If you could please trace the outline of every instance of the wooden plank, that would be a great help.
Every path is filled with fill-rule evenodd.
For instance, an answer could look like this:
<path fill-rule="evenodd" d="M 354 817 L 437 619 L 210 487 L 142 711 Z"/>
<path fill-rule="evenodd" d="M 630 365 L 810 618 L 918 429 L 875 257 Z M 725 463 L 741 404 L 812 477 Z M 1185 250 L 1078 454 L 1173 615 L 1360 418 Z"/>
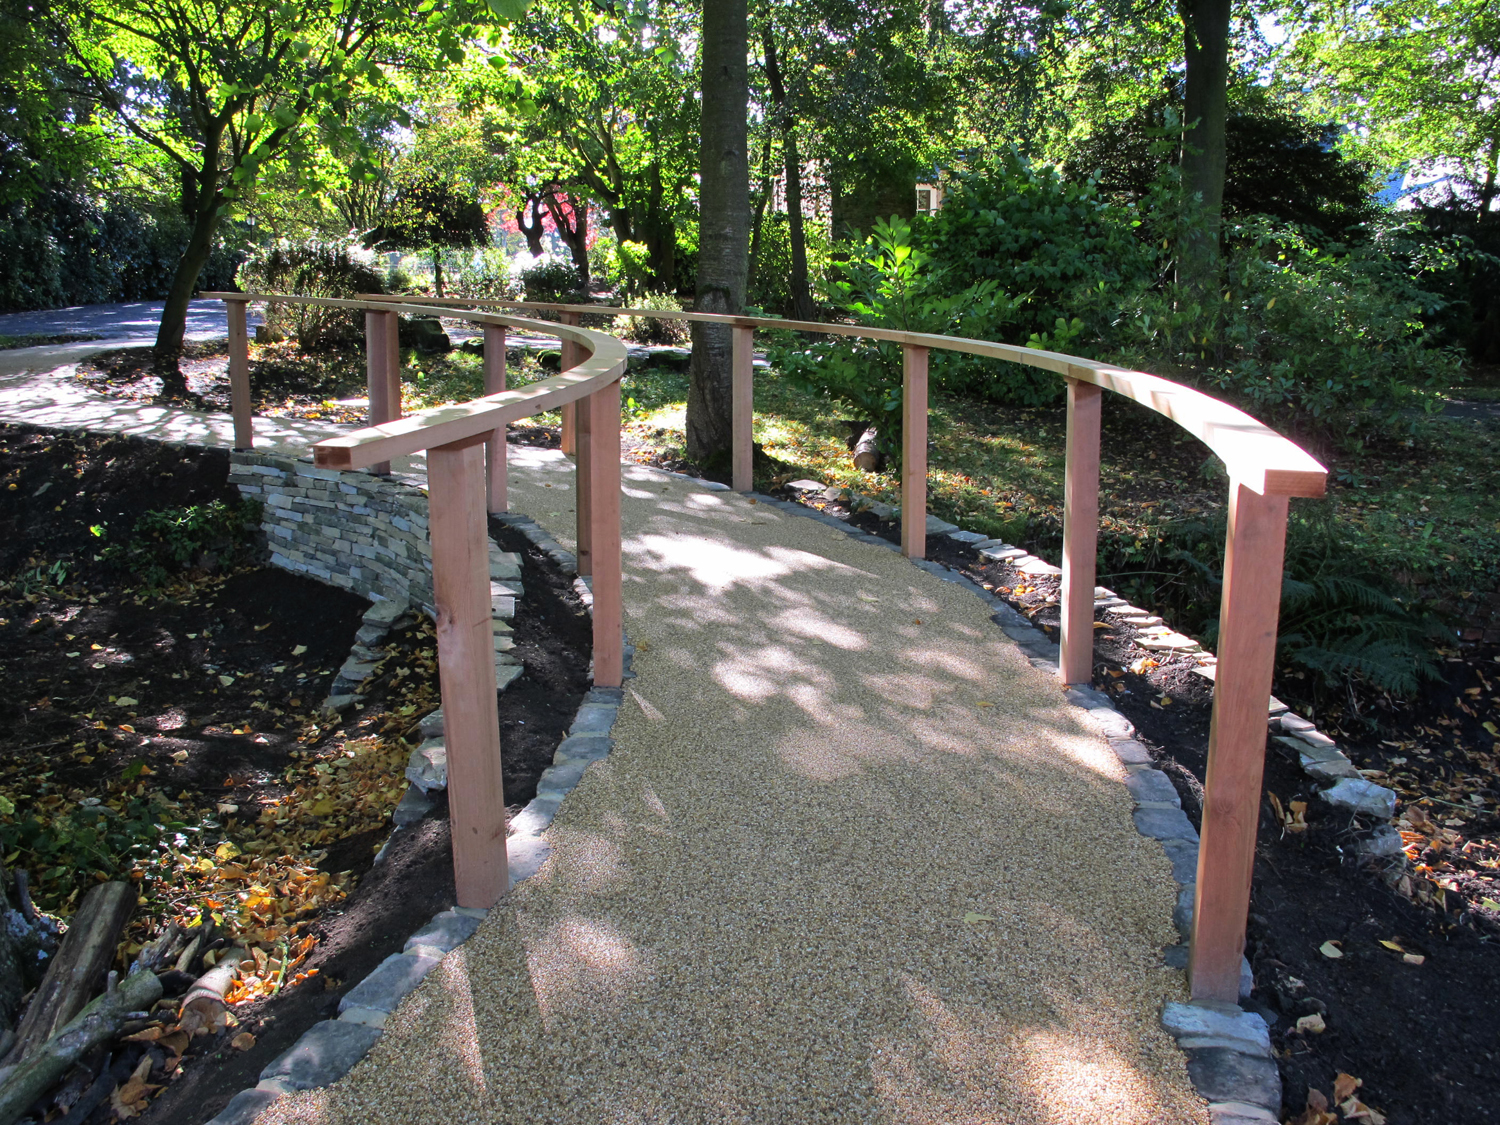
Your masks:
<path fill-rule="evenodd" d="M 486 444 L 487 484 L 488 510 L 493 513 L 508 511 L 507 474 L 508 446 L 506 436 L 506 429 L 503 425 L 493 430 Z M 483 355 L 484 387 L 486 396 L 505 392 L 507 380 L 506 359 L 506 330 L 504 326 L 488 324 L 483 326 Z"/>
<path fill-rule="evenodd" d="M 448 789 L 457 898 L 460 906 L 487 909 L 508 891 L 507 828 L 498 719 L 485 509 L 484 443 L 487 433 L 467 440 L 430 449 L 427 454 L 430 528 L 440 685 L 448 768 Z"/>
<path fill-rule="evenodd" d="M 733 346 L 731 399 L 732 403 L 732 488 L 737 491 L 745 492 L 753 490 L 753 348 L 754 328 L 737 326 L 732 329 Z"/>
<path fill-rule="evenodd" d="M 594 653 L 594 685 L 601 687 L 620 687 L 623 682 L 623 650 L 621 524 L 620 384 L 617 380 L 580 403 L 580 409 L 589 411 L 592 570 Z"/>
<path fill-rule="evenodd" d="M 575 460 L 575 486 L 576 490 L 575 521 L 577 572 L 581 577 L 593 574 L 592 541 L 593 530 L 591 513 L 593 481 L 591 474 L 593 447 L 590 439 L 594 412 L 589 405 L 599 392 L 594 395 L 577 401 L 574 408 Z"/>
<path fill-rule="evenodd" d="M 248 360 L 247 300 L 231 300 L 225 301 L 228 323 L 229 376 L 231 391 L 231 410 L 234 427 L 234 449 L 249 450 L 253 447 L 253 422 Z"/>
<path fill-rule="evenodd" d="M 576 408 L 573 403 L 567 403 L 561 409 L 561 439 L 560 446 L 565 456 L 576 456 L 578 448 L 577 421 Z M 565 373 L 577 366 L 581 357 L 573 340 L 563 336 L 561 343 L 560 370 Z M 579 313 L 564 310 L 560 314 L 560 319 L 563 324 L 576 327 L 579 323 Z"/>
<path fill-rule="evenodd" d="M 901 536 L 903 553 L 909 558 L 920 559 L 925 557 L 926 533 L 926 492 L 928 413 L 928 351 L 925 347 L 903 346 L 903 452 L 901 494 Z"/>
<path fill-rule="evenodd" d="M 1287 497 L 1260 494 L 1240 482 L 1231 482 L 1228 538 L 1222 594 L 1218 656 L 1206 775 L 1189 970 L 1192 998 L 1233 1003 L 1237 998 L 1259 815 L 1267 731 L 1266 718 L 1273 673 L 1288 506 Z"/>
<path fill-rule="evenodd" d="M 394 304 L 400 311 L 428 315 L 462 309 L 466 318 L 483 323 L 486 317 L 533 330 L 565 335 L 567 328 L 477 311 L 481 307 L 504 307 L 558 312 L 635 315 L 667 319 L 708 321 L 750 328 L 767 328 L 890 341 L 906 347 L 939 348 L 1022 364 L 1091 383 L 1122 394 L 1171 419 L 1208 445 L 1225 463 L 1230 476 L 1255 491 L 1283 495 L 1322 496 L 1326 487 L 1326 469 L 1306 452 L 1240 410 L 1200 392 L 1153 375 L 1052 352 L 980 340 L 864 327 L 711 314 L 520 302 L 475 302 L 452 299 L 439 304 Z M 326 298 L 289 298 L 272 295 L 290 302 L 362 309 L 367 302 Z M 266 299 L 258 294 L 212 294 L 219 297 Z M 582 333 L 586 339 L 599 334 Z"/>
<path fill-rule="evenodd" d="M 365 314 L 366 332 L 368 414 L 371 427 L 396 420 L 390 400 L 391 392 L 389 369 L 391 365 L 389 335 L 387 322 L 396 320 L 396 314 L 388 312 L 370 311 Z M 387 475 L 390 471 L 389 460 L 370 464 L 369 472 L 379 475 Z"/>
<path fill-rule="evenodd" d="M 1092 679 L 1094 618 L 1094 595 L 1096 570 L 1102 388 L 1070 378 L 1067 382 L 1067 417 L 1060 662 L 1061 679 L 1068 684 L 1090 684 Z"/>

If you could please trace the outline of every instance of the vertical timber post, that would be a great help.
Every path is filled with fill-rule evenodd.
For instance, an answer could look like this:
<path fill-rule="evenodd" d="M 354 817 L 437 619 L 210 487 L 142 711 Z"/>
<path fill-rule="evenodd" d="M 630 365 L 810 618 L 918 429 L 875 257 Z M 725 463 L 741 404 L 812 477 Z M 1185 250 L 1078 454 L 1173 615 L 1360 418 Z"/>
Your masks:
<path fill-rule="evenodd" d="M 574 456 L 577 448 L 576 421 L 577 403 L 568 403 L 561 406 L 561 450 L 567 456 Z M 578 346 L 566 337 L 560 340 L 560 371 L 568 371 L 580 361 Z M 564 311 L 559 314 L 560 322 L 566 325 L 577 326 L 580 320 L 579 313 Z"/>
<path fill-rule="evenodd" d="M 1094 606 L 1097 546 L 1102 387 L 1070 377 L 1067 381 L 1067 419 L 1060 660 L 1061 678 L 1065 684 L 1088 684 L 1092 682 Z"/>
<path fill-rule="evenodd" d="M 590 397 L 574 402 L 575 465 L 576 501 L 575 505 L 577 574 L 587 576 L 593 575 L 593 523 L 592 516 L 594 480 L 592 474 L 592 463 L 594 451 L 591 435 L 595 419 Z"/>
<path fill-rule="evenodd" d="M 507 452 L 506 429 L 503 425 L 492 432 L 486 443 L 487 487 L 487 504 L 489 512 L 495 513 L 508 511 L 507 478 Z M 483 366 L 485 395 L 491 395 L 505 391 L 507 382 L 506 359 L 506 330 L 504 326 L 486 323 L 483 327 Z"/>
<path fill-rule="evenodd" d="M 928 418 L 928 348 L 903 344 L 903 447 L 901 497 L 901 544 L 903 553 L 911 559 L 925 558 L 926 524 L 926 486 Z"/>
<path fill-rule="evenodd" d="M 580 412 L 589 411 L 588 439 L 592 448 L 588 460 L 591 483 L 591 536 L 593 615 L 594 685 L 600 687 L 620 687 L 623 682 L 623 644 L 621 530 L 620 384 L 617 380 L 579 403 Z"/>
<path fill-rule="evenodd" d="M 369 402 L 369 423 L 373 426 L 395 420 L 400 416 L 399 349 L 397 316 L 394 312 L 371 310 L 366 312 L 367 390 Z M 372 474 L 385 475 L 390 473 L 390 462 L 383 462 L 370 465 L 369 470 Z"/>
<path fill-rule="evenodd" d="M 753 327 L 734 326 L 732 330 L 733 347 L 731 400 L 732 404 L 732 489 L 747 493 L 753 486 Z"/>
<path fill-rule="evenodd" d="M 440 684 L 449 777 L 449 797 L 458 905 L 482 909 L 491 907 L 510 888 L 506 844 L 507 818 L 503 787 L 492 626 L 485 505 L 484 447 L 486 435 L 428 450 L 429 513 Z"/>
<path fill-rule="evenodd" d="M 234 449 L 249 450 L 253 447 L 253 422 L 248 364 L 247 300 L 226 299 L 229 348 L 229 376 L 231 388 L 231 408 L 234 432 Z"/>
<path fill-rule="evenodd" d="M 1206 776 L 1189 964 L 1190 991 L 1194 1000 L 1237 1002 L 1257 832 L 1282 579 L 1289 497 L 1257 493 L 1239 481 L 1231 481 L 1228 531 L 1221 608 L 1218 657 Z"/>

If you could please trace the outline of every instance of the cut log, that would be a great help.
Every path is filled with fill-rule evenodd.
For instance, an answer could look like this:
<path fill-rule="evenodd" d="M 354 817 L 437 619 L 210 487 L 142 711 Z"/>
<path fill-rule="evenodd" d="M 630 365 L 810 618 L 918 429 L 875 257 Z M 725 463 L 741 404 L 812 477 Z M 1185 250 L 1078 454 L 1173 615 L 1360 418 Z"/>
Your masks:
<path fill-rule="evenodd" d="M 243 947 L 234 947 L 221 954 L 213 967 L 199 977 L 183 999 L 178 1018 L 179 1026 L 191 1036 L 201 1029 L 216 1033 L 227 1025 L 227 1006 L 224 997 L 240 974 L 240 964 L 248 955 Z"/>
<path fill-rule="evenodd" d="M 875 471 L 879 465 L 880 457 L 877 441 L 877 430 L 873 426 L 867 428 L 857 440 L 854 447 L 853 460 L 855 467 L 864 471 Z"/>
<path fill-rule="evenodd" d="M 154 974 L 142 970 L 117 986 L 109 988 L 50 1039 L 36 1047 L 24 1060 L 0 1072 L 0 1125 L 10 1125 L 17 1120 L 86 1053 L 118 1033 L 127 1013 L 148 1007 L 160 997 L 162 987 Z"/>
<path fill-rule="evenodd" d="M 115 956 L 120 936 L 136 904 L 136 890 L 125 881 L 94 885 L 85 895 L 17 1030 L 17 1041 L 4 1063 L 17 1064 L 73 1020 L 100 988 Z"/>

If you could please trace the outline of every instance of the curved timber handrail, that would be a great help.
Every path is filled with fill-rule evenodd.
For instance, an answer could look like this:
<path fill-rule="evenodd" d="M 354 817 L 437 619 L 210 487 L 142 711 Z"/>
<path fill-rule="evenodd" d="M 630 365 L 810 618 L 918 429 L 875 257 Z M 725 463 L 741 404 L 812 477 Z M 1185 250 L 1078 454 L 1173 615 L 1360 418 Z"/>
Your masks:
<path fill-rule="evenodd" d="M 1227 533 L 1214 698 L 1190 939 L 1189 980 L 1193 998 L 1233 1003 L 1238 991 L 1259 814 L 1289 498 L 1324 495 L 1327 470 L 1298 446 L 1229 404 L 1159 376 L 1059 353 L 974 339 L 855 326 L 695 312 L 552 303 L 427 298 L 415 303 L 375 293 L 356 301 L 245 294 L 215 294 L 230 307 L 231 381 L 236 387 L 236 433 L 250 434 L 244 309 L 249 300 L 297 301 L 366 310 L 369 337 L 372 419 L 384 423 L 319 445 L 319 463 L 353 467 L 419 448 L 424 434 L 471 435 L 552 405 L 563 406 L 563 450 L 579 457 L 579 559 L 588 557 L 587 538 L 603 526 L 588 508 L 613 507 L 612 569 L 618 583 L 618 486 L 619 382 L 626 365 L 623 345 L 607 335 L 578 328 L 584 314 L 720 323 L 733 331 L 731 452 L 733 487 L 744 492 L 752 487 L 753 333 L 757 329 L 864 338 L 898 344 L 903 352 L 902 550 L 915 559 L 925 554 L 929 351 L 942 348 L 1055 372 L 1068 386 L 1060 670 L 1065 685 L 1092 683 L 1102 391 L 1116 392 L 1176 422 L 1222 458 L 1230 477 Z M 486 389 L 504 388 L 504 327 L 528 328 L 563 340 L 563 374 L 519 392 L 508 392 L 398 420 L 377 419 L 376 401 L 399 403 L 395 334 L 397 312 L 450 316 L 485 325 Z M 503 506 L 503 431 L 491 437 L 492 509 Z M 482 312 L 501 308 L 556 314 L 562 324 Z M 615 445 L 606 453 L 597 439 L 600 429 L 609 428 Z M 613 487 L 600 472 L 599 460 L 614 461 Z M 433 520 L 434 566 L 437 570 L 437 520 Z M 609 378 L 612 395 L 593 390 Z"/>

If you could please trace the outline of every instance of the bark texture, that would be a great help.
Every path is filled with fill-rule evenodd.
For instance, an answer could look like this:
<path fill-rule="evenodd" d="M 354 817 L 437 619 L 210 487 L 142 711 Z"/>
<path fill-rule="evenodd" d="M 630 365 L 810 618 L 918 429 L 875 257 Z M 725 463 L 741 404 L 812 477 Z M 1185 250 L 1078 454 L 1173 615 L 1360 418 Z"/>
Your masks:
<path fill-rule="evenodd" d="M 696 310 L 729 314 L 742 311 L 747 281 L 750 216 L 749 187 L 747 54 L 748 29 L 746 0 L 705 0 L 703 16 L 699 259 Z M 686 435 L 689 456 L 703 466 L 727 459 L 731 437 L 731 379 L 732 333 L 730 327 L 694 322 Z"/>
<path fill-rule="evenodd" d="M 1180 253 L 1179 280 L 1205 300 L 1216 294 L 1226 163 L 1226 139 L 1229 25 L 1231 10 L 1229 0 L 1179 0 L 1184 30 L 1185 95 L 1182 167 L 1183 189 L 1190 212 L 1197 220 L 1189 223 Z"/>
<path fill-rule="evenodd" d="M 785 168 L 785 189 L 791 257 L 791 273 L 789 279 L 793 319 L 808 321 L 816 319 L 810 291 L 802 205 L 801 172 L 795 116 L 787 97 L 772 28 L 767 24 L 763 37 L 766 71 L 782 137 Z"/>

